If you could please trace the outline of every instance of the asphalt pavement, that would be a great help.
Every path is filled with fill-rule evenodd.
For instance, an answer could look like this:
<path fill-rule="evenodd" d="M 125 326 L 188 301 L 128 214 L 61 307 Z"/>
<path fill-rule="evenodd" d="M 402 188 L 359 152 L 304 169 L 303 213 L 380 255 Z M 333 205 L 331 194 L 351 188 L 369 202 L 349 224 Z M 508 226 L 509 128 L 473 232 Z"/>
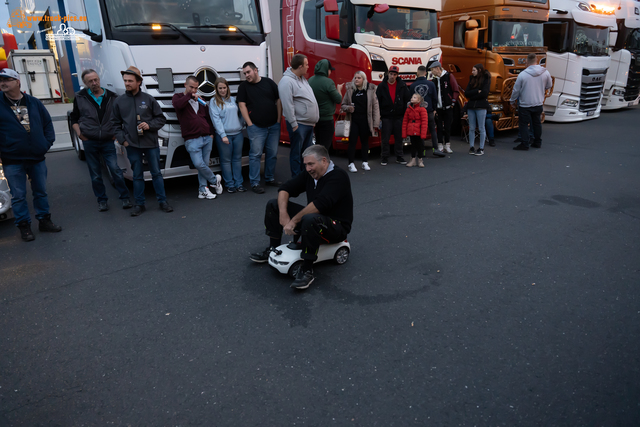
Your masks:
<path fill-rule="evenodd" d="M 316 280 L 306 292 L 291 290 L 291 280 L 266 265 L 251 264 L 247 255 L 268 245 L 263 226 L 264 205 L 277 191 L 270 187 L 265 194 L 224 194 L 215 200 L 198 200 L 195 177 L 165 181 L 174 213 L 159 211 L 150 184 L 147 189 L 147 212 L 135 219 L 119 208 L 115 190 L 109 187 L 112 210 L 99 214 L 85 164 L 71 151 L 51 153 L 47 158 L 52 219 L 64 228 L 58 235 L 35 232 L 36 241 L 23 244 L 12 222 L 0 222 L 0 426 L 409 426 L 640 426 L 640 145 L 638 135 L 639 108 L 632 108 L 578 124 L 544 124 L 542 148 L 523 152 L 512 151 L 514 132 L 499 135 L 497 147 L 487 147 L 484 157 L 468 156 L 468 146 L 455 136 L 452 154 L 444 159 L 427 158 L 425 169 L 379 164 L 379 154 L 369 160 L 373 171 L 350 174 L 355 202 L 351 258 L 342 267 L 328 262 L 316 267 Z M 281 146 L 276 179 L 287 179 L 288 147 Z M 345 154 L 334 155 L 335 164 L 346 169 Z"/>

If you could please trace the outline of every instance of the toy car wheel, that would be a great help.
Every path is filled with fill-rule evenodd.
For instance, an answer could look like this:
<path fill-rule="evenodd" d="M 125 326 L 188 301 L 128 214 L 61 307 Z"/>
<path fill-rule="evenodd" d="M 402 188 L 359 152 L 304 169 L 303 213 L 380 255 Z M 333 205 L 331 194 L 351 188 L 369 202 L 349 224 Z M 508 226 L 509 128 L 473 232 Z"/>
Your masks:
<path fill-rule="evenodd" d="M 288 272 L 289 276 L 295 278 L 303 263 L 304 262 L 300 260 L 296 262 L 290 267 L 290 268 Z"/>
<path fill-rule="evenodd" d="M 337 250 L 334 256 L 334 259 L 337 264 L 341 265 L 347 262 L 350 252 L 349 248 L 345 246 L 343 246 Z"/>

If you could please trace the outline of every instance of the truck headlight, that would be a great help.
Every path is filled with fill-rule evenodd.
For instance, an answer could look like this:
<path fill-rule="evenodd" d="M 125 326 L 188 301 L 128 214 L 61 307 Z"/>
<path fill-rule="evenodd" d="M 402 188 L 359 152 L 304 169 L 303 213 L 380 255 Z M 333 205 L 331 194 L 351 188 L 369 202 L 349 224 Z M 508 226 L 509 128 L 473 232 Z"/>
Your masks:
<path fill-rule="evenodd" d="M 9 192 L 0 190 L 0 214 L 4 214 L 7 210 L 8 211 L 11 206 L 11 198 Z"/>
<path fill-rule="evenodd" d="M 578 106 L 578 101 L 574 100 L 572 100 L 566 99 L 568 100 L 564 100 L 561 104 L 561 106 L 566 106 L 574 108 Z"/>
<path fill-rule="evenodd" d="M 372 61 L 383 61 L 384 63 L 384 58 L 381 56 L 374 53 L 371 53 L 370 56 Z"/>
<path fill-rule="evenodd" d="M 622 96 L 624 95 L 626 90 L 624 89 L 615 89 L 612 91 L 612 95 L 615 96 Z"/>
<path fill-rule="evenodd" d="M 436 54 L 429 58 L 429 59 L 427 63 L 429 63 L 433 61 L 438 61 L 440 56 L 440 54 Z"/>
<path fill-rule="evenodd" d="M 491 108 L 491 110 L 495 112 L 496 111 L 503 111 L 504 109 L 504 108 L 503 104 L 490 104 Z"/>

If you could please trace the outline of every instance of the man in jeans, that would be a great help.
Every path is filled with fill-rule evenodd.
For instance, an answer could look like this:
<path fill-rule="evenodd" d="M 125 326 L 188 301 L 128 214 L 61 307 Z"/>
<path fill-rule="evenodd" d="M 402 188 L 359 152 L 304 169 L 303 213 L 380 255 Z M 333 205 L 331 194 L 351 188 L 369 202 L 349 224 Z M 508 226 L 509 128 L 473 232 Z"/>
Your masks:
<path fill-rule="evenodd" d="M 98 202 L 98 211 L 103 212 L 109 210 L 108 199 L 102 177 L 102 166 L 100 160 L 101 155 L 113 178 L 115 187 L 120 195 L 123 209 L 128 209 L 132 207 L 129 190 L 125 184 L 122 171 L 117 165 L 115 144 L 114 146 L 115 133 L 111 121 L 112 105 L 117 96 L 114 92 L 101 88 L 100 79 L 96 71 L 92 69 L 83 70 L 81 77 L 86 88 L 76 93 L 73 104 L 73 110 L 70 116 L 72 127 L 79 139 L 83 141 L 84 150 L 89 171 L 93 190 Z"/>
<path fill-rule="evenodd" d="M 141 91 L 142 77 L 139 70 L 132 66 L 122 72 L 126 93 L 115 100 L 113 107 L 112 120 L 115 130 L 117 141 L 127 149 L 127 154 L 133 173 L 133 185 L 135 201 L 135 205 L 131 212 L 131 216 L 138 216 L 145 212 L 145 187 L 143 163 L 143 155 L 146 159 L 152 176 L 153 185 L 160 208 L 165 212 L 172 212 L 173 208 L 167 203 L 162 174 L 160 170 L 160 157 L 158 141 L 158 130 L 162 128 L 166 120 L 158 103 L 153 97 Z"/>
<path fill-rule="evenodd" d="M 300 54 L 294 54 L 291 60 L 291 66 L 284 72 L 283 77 L 278 84 L 279 94 L 290 140 L 290 164 L 291 176 L 294 177 L 302 173 L 302 160 L 301 153 L 307 148 L 313 144 L 313 129 L 319 118 L 319 108 L 313 90 L 305 77 L 309 67 L 307 56 Z"/>
<path fill-rule="evenodd" d="M 172 98 L 172 103 L 176 111 L 186 149 L 189 153 L 194 166 L 198 171 L 199 190 L 198 199 L 214 199 L 223 191 L 220 175 L 214 175 L 209 166 L 209 161 L 213 143 L 213 126 L 208 113 L 207 105 L 197 93 L 199 83 L 196 77 L 188 76 L 184 84 L 186 90 L 182 93 L 175 93 Z M 208 181 L 215 189 L 215 194 L 211 192 L 207 186 Z"/>
<path fill-rule="evenodd" d="M 247 62 L 243 65 L 242 72 L 246 80 L 239 85 L 237 95 L 238 107 L 247 124 L 247 131 L 251 145 L 249 156 L 249 177 L 253 193 L 262 194 L 265 190 L 260 185 L 260 167 L 262 153 L 265 152 L 265 181 L 266 185 L 279 187 L 281 183 L 275 180 L 275 173 L 278 145 L 280 138 L 280 119 L 282 115 L 282 108 L 279 97 L 278 87 L 274 81 L 267 77 L 261 77 L 256 66 L 253 62 Z"/>
<path fill-rule="evenodd" d="M 0 77 L 0 156 L 11 193 L 13 210 L 16 224 L 24 241 L 33 241 L 35 238 L 30 227 L 31 219 L 27 201 L 27 178 L 29 179 L 33 196 L 33 203 L 41 232 L 60 232 L 62 227 L 52 224 L 46 188 L 47 168 L 45 162 L 45 155 L 55 141 L 55 132 L 50 115 L 42 103 L 36 98 L 20 92 L 20 78 L 18 73 L 11 69 L 1 69 Z"/>
<path fill-rule="evenodd" d="M 541 134 L 542 130 L 541 121 L 541 115 L 543 111 L 543 105 L 545 97 L 545 91 L 551 88 L 553 83 L 550 75 L 546 68 L 536 64 L 536 57 L 535 53 L 530 53 L 527 57 L 527 68 L 519 74 L 513 89 L 510 101 L 513 107 L 518 103 L 520 136 L 522 138 L 522 142 L 512 149 L 525 151 L 529 149 L 529 146 L 536 148 L 541 148 Z M 533 132 L 533 141 L 531 141 L 530 133 L 528 130 L 530 124 Z"/>
<path fill-rule="evenodd" d="M 390 152 L 390 136 L 394 134 L 394 147 L 396 158 L 396 163 L 406 165 L 407 163 L 403 156 L 403 149 L 402 126 L 405 111 L 410 100 L 411 96 L 409 89 L 404 81 L 398 77 L 399 69 L 396 65 L 391 65 L 387 74 L 376 90 L 376 94 L 378 99 L 382 125 L 381 134 L 381 148 L 382 154 L 381 165 L 387 165 Z"/>

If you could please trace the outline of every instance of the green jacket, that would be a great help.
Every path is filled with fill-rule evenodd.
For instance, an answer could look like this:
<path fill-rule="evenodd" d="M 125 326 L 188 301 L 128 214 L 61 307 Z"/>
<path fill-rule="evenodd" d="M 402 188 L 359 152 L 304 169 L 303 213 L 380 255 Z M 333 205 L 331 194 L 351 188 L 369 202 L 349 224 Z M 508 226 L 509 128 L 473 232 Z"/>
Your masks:
<path fill-rule="evenodd" d="M 336 109 L 336 104 L 341 103 L 342 98 L 341 94 L 337 91 L 335 83 L 328 77 L 329 63 L 327 59 L 322 59 L 315 65 L 314 75 L 308 81 L 313 91 L 319 107 L 320 117 L 319 121 L 325 121 L 332 120 Z"/>

